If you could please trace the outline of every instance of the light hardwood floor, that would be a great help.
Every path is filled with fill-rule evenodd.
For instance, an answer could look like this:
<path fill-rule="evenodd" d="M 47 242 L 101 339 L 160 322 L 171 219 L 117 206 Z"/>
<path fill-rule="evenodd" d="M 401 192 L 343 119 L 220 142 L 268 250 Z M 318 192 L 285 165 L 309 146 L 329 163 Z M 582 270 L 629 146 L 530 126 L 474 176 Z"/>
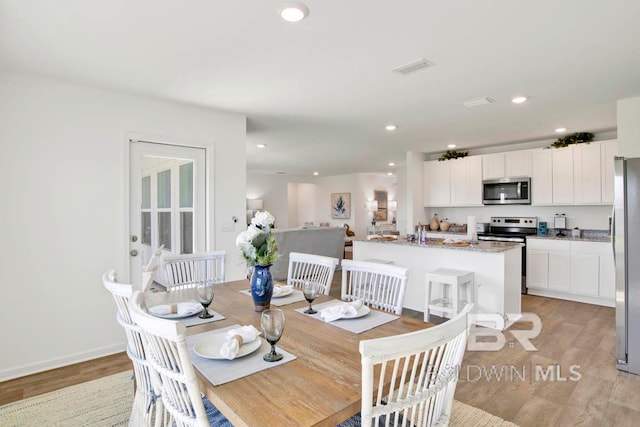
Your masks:
<path fill-rule="evenodd" d="M 542 320 L 542 332 L 532 342 L 538 351 L 525 351 L 509 331 L 505 332 L 506 344 L 500 351 L 487 352 L 466 351 L 455 398 L 524 427 L 555 426 L 640 426 L 640 376 L 620 372 L 615 368 L 614 309 L 554 299 L 525 295 L 522 299 L 522 311 L 536 313 Z M 103 358 L 0 383 L 0 405 L 64 387 L 130 369 L 131 365 L 124 352 Z M 331 294 L 339 297 L 341 274 L 339 270 L 334 277 Z M 531 329 L 531 323 L 518 322 L 511 329 Z M 571 365 L 580 376 L 578 381 L 572 381 Z M 407 310 L 405 314 L 421 318 L 423 313 Z"/>

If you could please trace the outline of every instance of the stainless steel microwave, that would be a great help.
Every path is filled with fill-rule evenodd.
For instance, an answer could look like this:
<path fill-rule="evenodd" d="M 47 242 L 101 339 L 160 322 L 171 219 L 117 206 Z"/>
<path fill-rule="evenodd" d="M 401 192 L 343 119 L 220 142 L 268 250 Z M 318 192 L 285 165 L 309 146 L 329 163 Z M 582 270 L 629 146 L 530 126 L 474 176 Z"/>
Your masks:
<path fill-rule="evenodd" d="M 531 204 L 531 193 L 530 189 L 531 179 L 528 177 L 518 177 L 514 178 L 506 178 L 487 180 L 483 180 L 483 205 L 510 204 Z"/>

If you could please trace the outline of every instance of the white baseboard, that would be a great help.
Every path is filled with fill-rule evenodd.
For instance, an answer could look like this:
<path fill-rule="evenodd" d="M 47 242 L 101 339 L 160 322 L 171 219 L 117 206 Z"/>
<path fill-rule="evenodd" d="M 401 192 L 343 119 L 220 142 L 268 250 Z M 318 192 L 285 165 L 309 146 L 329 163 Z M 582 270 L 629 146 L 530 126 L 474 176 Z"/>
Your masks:
<path fill-rule="evenodd" d="M 591 304 L 609 307 L 615 307 L 615 301 L 604 298 L 571 294 L 558 291 L 534 288 L 528 287 L 526 292 L 530 295 L 562 299 L 572 301 Z"/>
<path fill-rule="evenodd" d="M 60 358 L 52 359 L 31 364 L 0 370 L 0 382 L 33 374 L 85 361 L 118 353 L 125 351 L 126 347 L 126 343 L 120 343 L 89 351 L 66 356 Z"/>

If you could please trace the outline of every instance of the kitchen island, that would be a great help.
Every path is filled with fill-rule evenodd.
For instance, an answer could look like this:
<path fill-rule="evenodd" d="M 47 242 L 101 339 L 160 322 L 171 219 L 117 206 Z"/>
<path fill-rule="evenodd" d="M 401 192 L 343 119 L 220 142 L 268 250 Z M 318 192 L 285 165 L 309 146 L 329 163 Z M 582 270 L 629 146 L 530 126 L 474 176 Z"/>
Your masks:
<path fill-rule="evenodd" d="M 450 268 L 474 272 L 474 287 L 476 298 L 476 312 L 480 314 L 500 314 L 505 320 L 505 327 L 521 317 L 521 243 L 501 242 L 488 242 L 484 241 L 472 244 L 465 242 L 450 244 L 441 239 L 429 239 L 427 244 L 410 243 L 405 238 L 389 239 L 362 239 L 353 239 L 353 260 L 366 260 L 391 261 L 395 265 L 409 269 L 407 286 L 404 304 L 405 308 L 424 312 L 426 293 L 426 273 L 441 268 Z M 495 327 L 491 323 L 485 325 Z"/>

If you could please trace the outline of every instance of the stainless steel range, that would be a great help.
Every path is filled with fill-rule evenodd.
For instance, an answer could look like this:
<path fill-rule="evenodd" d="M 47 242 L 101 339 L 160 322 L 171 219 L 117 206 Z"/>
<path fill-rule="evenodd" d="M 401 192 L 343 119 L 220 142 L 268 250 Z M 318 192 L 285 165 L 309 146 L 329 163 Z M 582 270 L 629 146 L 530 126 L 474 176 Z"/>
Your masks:
<path fill-rule="evenodd" d="M 523 243 L 522 252 L 522 270 L 521 293 L 527 294 L 526 281 L 526 236 L 537 234 L 537 230 L 538 222 L 537 217 L 491 217 L 490 227 L 488 232 L 478 233 L 478 240 L 491 241 L 514 242 Z"/>

